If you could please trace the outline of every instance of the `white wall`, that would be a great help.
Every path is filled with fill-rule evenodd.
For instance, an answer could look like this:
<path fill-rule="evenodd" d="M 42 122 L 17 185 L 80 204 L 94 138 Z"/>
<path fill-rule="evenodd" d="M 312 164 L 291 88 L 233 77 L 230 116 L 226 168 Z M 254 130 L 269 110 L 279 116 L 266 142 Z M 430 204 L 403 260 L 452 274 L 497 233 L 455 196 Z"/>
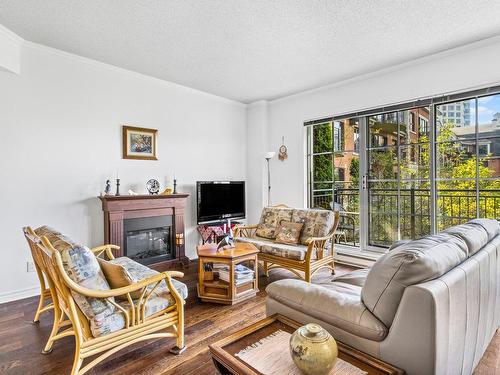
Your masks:
<path fill-rule="evenodd" d="M 143 76 L 30 43 L 24 43 L 22 51 L 21 76 L 0 71 L 0 223 L 2 243 L 0 269 L 0 301 L 24 296 L 37 290 L 32 288 L 37 285 L 35 273 L 26 273 L 26 261 L 31 258 L 21 230 L 24 225 L 37 226 L 48 223 L 77 241 L 93 246 L 103 243 L 103 222 L 100 202 L 97 197 L 106 179 L 119 170 L 123 193 L 132 185 L 144 193 L 146 180 L 156 178 L 164 185 L 166 176 L 175 172 L 179 183 L 179 191 L 190 193 L 186 215 L 186 254 L 193 258 L 198 237 L 196 231 L 195 180 L 228 179 L 244 180 L 246 176 L 246 107 L 242 104 L 170 83 Z M 159 161 L 122 160 L 121 155 L 122 123 L 159 129 Z"/>
<path fill-rule="evenodd" d="M 407 64 L 336 85 L 295 95 L 269 102 L 269 142 L 270 148 L 277 151 L 283 135 L 289 152 L 289 159 L 284 162 L 273 160 L 273 188 L 275 200 L 293 206 L 304 206 L 306 202 L 305 165 L 304 121 L 359 110 L 456 91 L 465 91 L 476 87 L 498 85 L 500 81 L 500 38 L 495 38 L 436 55 Z M 248 180 L 253 177 L 249 173 Z"/>
<path fill-rule="evenodd" d="M 0 25 L 0 71 L 5 71 L 20 74 L 20 61 L 21 47 L 23 40 L 18 36 L 6 28 Z"/>

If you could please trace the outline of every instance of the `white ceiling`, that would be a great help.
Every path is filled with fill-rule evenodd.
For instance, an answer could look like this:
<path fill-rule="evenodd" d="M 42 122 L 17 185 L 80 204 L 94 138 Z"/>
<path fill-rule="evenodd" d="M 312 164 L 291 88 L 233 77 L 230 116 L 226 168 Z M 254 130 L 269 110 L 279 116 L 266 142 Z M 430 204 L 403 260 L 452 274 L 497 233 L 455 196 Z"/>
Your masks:
<path fill-rule="evenodd" d="M 478 40 L 500 34 L 500 1 L 496 0 L 84 0 L 0 0 L 0 23 L 26 39 L 31 41 L 246 103 L 261 99 L 272 99 L 328 84 Z"/>

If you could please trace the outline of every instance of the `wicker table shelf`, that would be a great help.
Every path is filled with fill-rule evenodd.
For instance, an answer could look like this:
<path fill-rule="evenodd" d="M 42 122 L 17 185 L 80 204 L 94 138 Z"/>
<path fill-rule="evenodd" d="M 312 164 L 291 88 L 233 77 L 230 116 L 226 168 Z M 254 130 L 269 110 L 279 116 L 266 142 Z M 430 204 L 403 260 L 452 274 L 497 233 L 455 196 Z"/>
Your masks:
<path fill-rule="evenodd" d="M 234 304 L 255 296 L 258 291 L 258 268 L 257 255 L 259 251 L 255 246 L 249 243 L 244 243 L 236 242 L 234 248 L 217 251 L 216 244 L 201 245 L 197 247 L 198 259 L 199 280 L 198 285 L 198 297 L 205 302 L 211 302 L 225 304 Z M 226 264 L 229 268 L 229 272 L 230 278 L 229 282 L 218 279 L 210 280 L 205 269 L 206 263 Z M 253 265 L 254 275 L 253 280 L 237 285 L 235 281 L 235 265 L 244 262 Z"/>

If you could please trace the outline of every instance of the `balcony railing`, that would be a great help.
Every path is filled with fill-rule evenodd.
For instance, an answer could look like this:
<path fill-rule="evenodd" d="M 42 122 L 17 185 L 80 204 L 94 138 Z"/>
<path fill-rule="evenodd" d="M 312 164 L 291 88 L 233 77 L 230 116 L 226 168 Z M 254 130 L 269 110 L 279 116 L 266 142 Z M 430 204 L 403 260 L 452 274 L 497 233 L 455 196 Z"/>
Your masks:
<path fill-rule="evenodd" d="M 413 188 L 407 189 L 380 189 L 370 188 L 369 193 L 369 228 L 368 243 L 374 246 L 389 247 L 398 237 L 398 197 L 400 197 L 399 208 L 399 230 L 401 239 L 412 239 L 421 237 L 431 233 L 431 209 L 430 190 Z M 480 190 L 479 201 L 474 190 L 438 189 L 436 206 L 437 226 L 439 231 L 454 225 L 460 224 L 476 218 L 477 204 L 479 204 L 479 217 L 500 219 L 500 190 Z M 352 218 L 340 222 L 340 229 L 344 228 L 347 232 L 345 241 L 355 244 L 359 241 L 359 190 L 351 188 L 338 188 L 313 190 L 312 207 L 332 208 L 335 201 L 337 209 L 345 212 L 341 216 Z"/>

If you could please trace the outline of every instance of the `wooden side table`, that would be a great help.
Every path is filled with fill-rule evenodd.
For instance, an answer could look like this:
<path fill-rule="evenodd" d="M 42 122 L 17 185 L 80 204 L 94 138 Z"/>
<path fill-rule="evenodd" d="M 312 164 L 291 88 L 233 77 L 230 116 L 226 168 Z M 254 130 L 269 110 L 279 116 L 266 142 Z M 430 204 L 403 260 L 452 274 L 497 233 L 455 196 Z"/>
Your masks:
<path fill-rule="evenodd" d="M 198 297 L 205 302 L 211 302 L 225 304 L 234 304 L 255 296 L 258 291 L 258 268 L 257 255 L 259 251 L 253 244 L 236 242 L 234 248 L 217 251 L 217 244 L 209 244 L 197 246 L 199 278 L 198 287 Z M 204 266 L 208 263 L 226 264 L 229 269 L 229 282 L 218 279 L 217 277 L 212 280 L 208 280 Z M 253 280 L 237 285 L 236 286 L 235 273 L 235 269 L 236 265 L 244 262 L 249 263 L 251 269 L 253 265 L 254 275 Z"/>

